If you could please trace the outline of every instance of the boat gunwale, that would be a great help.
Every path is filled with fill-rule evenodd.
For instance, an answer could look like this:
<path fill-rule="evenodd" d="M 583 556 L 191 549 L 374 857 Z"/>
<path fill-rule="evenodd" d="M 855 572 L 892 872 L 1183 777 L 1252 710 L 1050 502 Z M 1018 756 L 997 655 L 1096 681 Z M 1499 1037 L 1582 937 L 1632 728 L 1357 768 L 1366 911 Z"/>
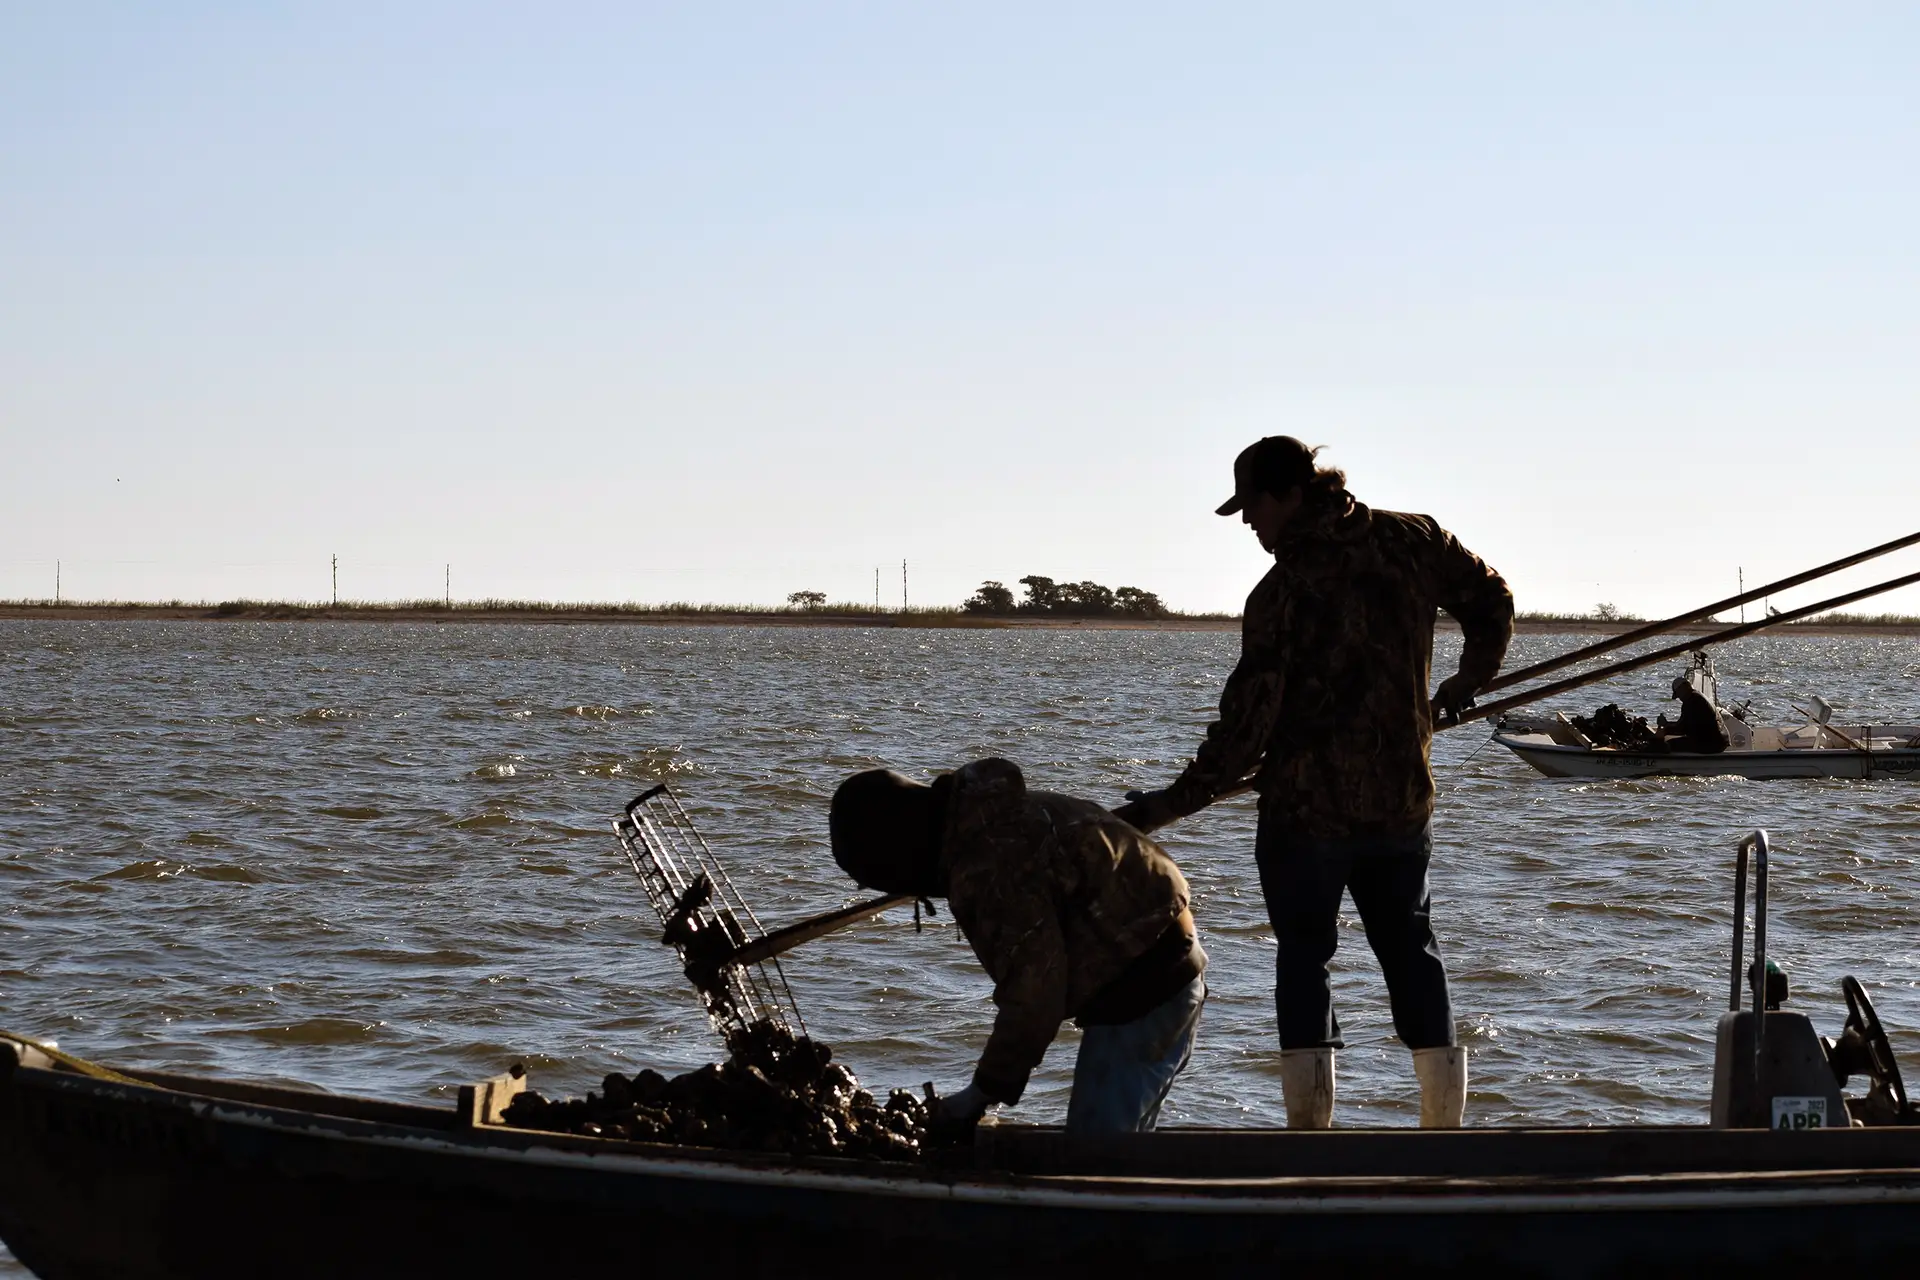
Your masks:
<path fill-rule="evenodd" d="M 1538 743 L 1518 741 L 1519 736 L 1547 738 L 1545 734 L 1531 733 L 1517 736 L 1497 730 L 1491 734 L 1492 741 L 1515 752 L 1535 752 L 1605 759 L 1636 758 L 1667 758 L 1683 760 L 1710 760 L 1731 758 L 1800 759 L 1827 759 L 1843 757 L 1870 757 L 1874 759 L 1911 756 L 1920 759 L 1920 748 L 1907 747 L 1866 749 L 1850 747 L 1761 748 L 1730 748 L 1720 752 L 1640 751 L 1616 748 L 1593 748 L 1554 742 L 1549 739 Z"/>
<path fill-rule="evenodd" d="M 1522 762 L 1550 779 L 1575 781 L 1737 777 L 1764 782 L 1822 779 L 1861 781 L 1910 781 L 1920 776 L 1920 748 L 1904 746 L 1872 749 L 1841 747 L 1734 749 L 1716 753 L 1639 751 L 1592 748 L 1553 742 L 1545 734 L 1531 731 L 1518 735 L 1496 729 L 1489 740 L 1507 749 Z"/>
<path fill-rule="evenodd" d="M 1913 1130 L 1914 1163 L 1787 1169 L 1721 1169 L 1581 1174 L 1461 1175 L 1457 1174 L 1359 1175 L 1293 1174 L 1228 1177 L 1098 1172 L 1025 1172 L 975 1166 L 884 1164 L 840 1158 L 678 1147 L 493 1126 L 476 1129 L 431 1129 L 224 1099 L 157 1086 L 101 1080 L 70 1072 L 18 1066 L 0 1073 L 0 1091 L 20 1086 L 89 1096 L 131 1107 L 153 1106 L 152 1094 L 208 1123 L 318 1137 L 366 1146 L 437 1150 L 449 1157 L 751 1186 L 1014 1206 L 1200 1213 L 1476 1212 L 1709 1208 L 1728 1205 L 1886 1202 L 1920 1204 L 1920 1129 Z M 1623 1126 L 1615 1129 L 1349 1130 L 1344 1134 L 1391 1136 L 1410 1141 L 1444 1142 L 1495 1135 L 1524 1144 L 1530 1136 L 1657 1134 L 1697 1139 L 1720 1131 L 1701 1126 Z M 1244 1134 L 1274 1137 L 1288 1130 L 1173 1129 L 1175 1135 Z M 1832 1141 L 1827 1136 L 1767 1134 L 1763 1141 Z M 1342 1134 L 1294 1134 L 1311 1142 Z M 1830 1133 L 1888 1133 L 1884 1130 L 1835 1130 Z"/>

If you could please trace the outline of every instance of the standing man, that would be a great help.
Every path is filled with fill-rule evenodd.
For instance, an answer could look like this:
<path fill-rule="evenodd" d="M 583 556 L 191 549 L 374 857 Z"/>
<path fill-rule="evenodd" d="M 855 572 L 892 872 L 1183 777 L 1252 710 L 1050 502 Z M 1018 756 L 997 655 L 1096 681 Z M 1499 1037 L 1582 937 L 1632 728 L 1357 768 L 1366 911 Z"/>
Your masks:
<path fill-rule="evenodd" d="M 1512 597 L 1502 578 L 1427 516 L 1372 510 L 1352 499 L 1340 470 L 1315 466 L 1315 452 L 1291 437 L 1275 436 L 1250 445 L 1234 462 L 1235 492 L 1217 514 L 1238 514 L 1277 561 L 1246 600 L 1241 658 L 1225 685 L 1218 716 L 1188 767 L 1167 789 L 1137 796 L 1116 812 L 1144 832 L 1193 813 L 1250 779 L 1261 800 L 1255 855 L 1278 948 L 1275 985 L 1283 1089 L 1290 1128 L 1326 1128 L 1332 1119 L 1335 1050 L 1345 1047 L 1332 1006 L 1327 965 L 1337 946 L 1337 916 L 1343 890 L 1350 892 L 1388 986 L 1395 1030 L 1413 1055 L 1424 1127 L 1458 1127 L 1464 1114 L 1466 1053 L 1457 1047 L 1446 972 L 1430 922 L 1429 868 L 1434 785 L 1428 758 L 1434 715 L 1459 712 L 1497 672 L 1512 632 Z M 1445 608 L 1465 633 L 1459 669 L 1427 698 L 1435 610 Z"/>
<path fill-rule="evenodd" d="M 1185 878 L 1158 846 L 1096 803 L 1028 788 L 1017 766 L 991 757 L 938 777 L 931 786 L 882 769 L 855 775 L 838 787 L 829 813 L 833 858 L 846 873 L 870 890 L 947 898 L 954 918 L 993 981 L 997 1016 L 970 1084 L 941 1102 L 943 1120 L 971 1124 L 992 1104 L 1015 1104 L 1064 1020 L 1072 1018 L 1084 1027 L 1065 1129 L 1075 1136 L 1151 1130 L 1174 1079 L 1189 1059 L 1205 994 L 1206 955 L 1197 942 Z"/>

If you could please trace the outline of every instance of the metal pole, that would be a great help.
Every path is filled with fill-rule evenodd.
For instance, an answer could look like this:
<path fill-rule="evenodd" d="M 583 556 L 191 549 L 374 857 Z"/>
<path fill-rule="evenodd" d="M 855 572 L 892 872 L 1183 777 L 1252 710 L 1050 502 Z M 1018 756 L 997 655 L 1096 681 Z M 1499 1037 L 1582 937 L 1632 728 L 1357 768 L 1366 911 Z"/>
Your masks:
<path fill-rule="evenodd" d="M 1732 964 L 1729 1005 L 1730 1012 L 1738 1012 L 1741 1007 L 1744 981 L 1743 966 L 1744 952 L 1746 884 L 1749 849 L 1749 843 L 1744 839 L 1738 847 L 1736 869 L 1736 892 L 1734 897 Z"/>
<path fill-rule="evenodd" d="M 1744 572 L 1743 567 L 1738 569 L 1739 579 L 1739 588 L 1741 596 L 1744 597 L 1745 593 L 1744 582 Z M 1740 620 L 1743 624 L 1746 621 L 1744 615 L 1744 601 L 1740 607 Z"/>
<path fill-rule="evenodd" d="M 338 600 L 337 579 L 337 571 L 338 561 L 337 554 L 332 556 L 332 602 L 333 606 L 337 607 Z"/>
<path fill-rule="evenodd" d="M 906 612 L 908 607 L 908 588 L 907 561 L 903 558 L 902 565 L 902 613 Z"/>
<path fill-rule="evenodd" d="M 1753 853 L 1755 873 L 1754 878 L 1755 957 L 1752 989 L 1754 1010 L 1753 1033 L 1753 1095 L 1756 1106 L 1763 1108 L 1764 1126 L 1772 1128 L 1771 1108 L 1763 1094 L 1761 1077 L 1766 1005 L 1766 921 L 1769 843 L 1765 830 L 1755 830 L 1741 842 L 1742 859 L 1750 847 Z"/>
<path fill-rule="evenodd" d="M 1816 579 L 1920 542 L 1920 531 L 1856 554 L 1711 604 L 1691 612 L 1641 626 L 1529 667 L 1499 675 L 1479 692 L 1484 694 L 1508 687 L 1656 635 L 1660 635 L 1763 596 Z"/>
<path fill-rule="evenodd" d="M 876 566 L 875 575 L 875 611 L 879 613 L 880 607 L 880 570 Z"/>
<path fill-rule="evenodd" d="M 1691 650 L 1728 642 L 1782 624 L 1920 582 L 1920 573 L 1915 573 L 1813 604 L 1703 636 L 1527 690 L 1466 711 L 1457 719 L 1437 724 L 1435 729 L 1448 728 L 1478 720 L 1496 717 L 1506 711 L 1541 699 L 1682 655 Z"/>
<path fill-rule="evenodd" d="M 445 597 L 444 602 L 446 606 L 450 608 L 450 563 L 447 563 L 445 573 Z"/>
<path fill-rule="evenodd" d="M 56 593 L 55 600 L 56 606 L 61 602 L 61 561 L 56 559 Z"/>

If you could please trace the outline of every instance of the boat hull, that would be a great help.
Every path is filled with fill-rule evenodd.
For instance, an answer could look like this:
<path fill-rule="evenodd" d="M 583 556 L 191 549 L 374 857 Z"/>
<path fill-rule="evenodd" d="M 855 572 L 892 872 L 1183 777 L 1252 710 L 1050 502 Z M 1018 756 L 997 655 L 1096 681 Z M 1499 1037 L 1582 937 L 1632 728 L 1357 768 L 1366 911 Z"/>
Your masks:
<path fill-rule="evenodd" d="M 1391 1132 L 1300 1134 L 1167 1132 L 1077 1148 L 1052 1130 L 988 1134 L 979 1153 L 996 1167 L 939 1170 L 706 1154 L 507 1130 L 464 1130 L 424 1107 L 368 1119 L 8 1067 L 0 1055 L 0 1236 L 44 1280 L 460 1275 L 475 1278 L 537 1274 L 730 1275 L 1114 1276 L 1176 1268 L 1202 1274 L 1246 1267 L 1366 1272 L 1400 1266 L 1428 1275 L 1680 1275 L 1737 1265 L 1758 1276 L 1847 1263 L 1905 1265 L 1920 1247 L 1920 1129 L 1786 1134 L 1697 1130 Z"/>
<path fill-rule="evenodd" d="M 1920 779 L 1920 750 L 1902 749 L 1868 751 L 1836 748 L 1747 751 L 1732 750 L 1715 754 L 1657 754 L 1591 749 L 1523 739 L 1496 732 L 1493 739 L 1540 772 L 1553 777 L 1600 778 L 1632 778 L 1662 776 L 1736 776 L 1759 780 L 1797 778 L 1881 779 Z"/>

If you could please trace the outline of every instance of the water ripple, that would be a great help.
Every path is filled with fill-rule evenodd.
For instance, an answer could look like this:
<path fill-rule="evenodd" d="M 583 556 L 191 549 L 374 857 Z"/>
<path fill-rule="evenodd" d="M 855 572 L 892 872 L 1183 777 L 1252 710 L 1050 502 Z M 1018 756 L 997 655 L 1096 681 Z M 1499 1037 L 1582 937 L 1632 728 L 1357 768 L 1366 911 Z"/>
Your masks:
<path fill-rule="evenodd" d="M 1170 778 L 1197 742 L 1238 643 L 1232 634 L 708 628 L 0 622 L 0 885 L 0 1024 L 112 1061 L 438 1101 L 457 1085 L 526 1059 L 544 1088 L 582 1092 L 610 1068 L 684 1070 L 717 1049 L 608 833 L 607 819 L 653 781 L 672 780 L 764 920 L 787 921 L 855 898 L 825 849 L 825 805 L 840 777 L 880 764 L 920 775 L 990 753 L 1018 759 L 1035 785 L 1105 799 Z M 1770 933 L 1819 1029 L 1838 1030 L 1842 973 L 1867 982 L 1912 1076 L 1920 1074 L 1920 790 L 1906 782 L 1546 781 L 1470 731 L 1439 739 L 1435 911 L 1473 1064 L 1473 1115 L 1486 1123 L 1698 1122 L 1706 1114 L 1714 1020 L 1725 998 L 1733 841 L 1760 825 L 1777 841 Z M 873 1085 L 963 1082 L 988 1030 L 989 984 L 944 915 L 920 932 L 898 911 L 793 953 L 785 969 L 813 1028 Z M 1274 949 L 1251 859 L 1252 809 L 1243 799 L 1178 825 L 1166 841 L 1189 875 L 1214 967 L 1199 1053 L 1168 1107 L 1173 1122 L 1281 1122 L 1270 990 Z M 1920 714 L 1920 646 L 1909 638 L 1781 638 L 1740 641 L 1721 656 L 1724 694 L 1775 720 L 1816 691 L 1858 719 Z M 1413 1124 L 1418 1100 L 1372 958 L 1349 911 L 1334 979 L 1343 1024 L 1341 1123 Z M 1076 1039 L 1066 1030 L 1018 1113 L 1042 1121 L 1062 1115 Z M 1646 672 L 1551 704 L 1582 713 L 1609 699 L 1652 714 L 1668 673 Z M 1574 638 L 1521 636 L 1516 664 L 1571 646 Z"/>

